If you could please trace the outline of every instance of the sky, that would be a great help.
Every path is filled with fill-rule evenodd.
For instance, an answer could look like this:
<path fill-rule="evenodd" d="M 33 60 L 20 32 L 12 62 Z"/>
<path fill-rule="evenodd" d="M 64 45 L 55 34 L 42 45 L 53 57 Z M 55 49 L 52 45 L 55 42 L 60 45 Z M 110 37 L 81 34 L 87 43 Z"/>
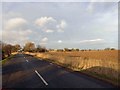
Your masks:
<path fill-rule="evenodd" d="M 41 44 L 39 45 L 44 46 L 47 48 L 53 48 L 55 49 L 60 48 L 58 49 L 65 48 L 69 48 L 90 49 L 101 49 L 105 48 L 110 47 L 118 48 L 118 3 L 116 2 L 3 2 L 2 5 L 2 19 L 2 28 L 0 32 L 2 32 L 2 41 L 12 44 L 17 44 L 17 43 L 23 46 L 25 43 L 30 41 L 35 43 L 36 45 Z"/>

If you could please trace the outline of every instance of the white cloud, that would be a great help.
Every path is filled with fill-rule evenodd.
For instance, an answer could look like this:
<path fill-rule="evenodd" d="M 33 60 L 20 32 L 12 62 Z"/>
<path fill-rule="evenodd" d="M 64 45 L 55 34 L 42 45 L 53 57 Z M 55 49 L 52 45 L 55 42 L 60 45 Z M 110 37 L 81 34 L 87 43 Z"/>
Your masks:
<path fill-rule="evenodd" d="M 64 29 L 67 25 L 65 20 L 61 20 L 60 27 L 60 28 Z"/>
<path fill-rule="evenodd" d="M 56 20 L 54 18 L 50 17 L 40 17 L 42 18 L 38 18 L 35 22 L 35 24 L 41 27 L 42 27 L 49 23 L 56 22 Z"/>
<path fill-rule="evenodd" d="M 19 17 L 18 18 L 14 18 L 10 19 L 6 22 L 5 23 L 4 29 L 9 30 L 17 28 L 27 23 L 28 22 L 24 19 Z"/>
<path fill-rule="evenodd" d="M 42 42 L 44 42 L 48 41 L 48 38 L 46 37 L 42 39 Z"/>
<path fill-rule="evenodd" d="M 54 30 L 48 29 L 46 30 L 45 31 L 45 32 L 50 33 L 54 32 Z"/>
<path fill-rule="evenodd" d="M 58 40 L 58 43 L 62 43 L 62 40 Z"/>
<path fill-rule="evenodd" d="M 87 10 L 90 14 L 91 13 L 94 11 L 94 2 L 95 4 L 94 0 L 91 0 L 90 4 L 88 5 Z"/>
<path fill-rule="evenodd" d="M 47 43 L 48 39 L 49 38 L 45 37 L 41 40 L 40 45 L 45 46 Z"/>
<path fill-rule="evenodd" d="M 32 30 L 28 29 L 24 30 L 3 30 L 2 33 L 2 38 L 4 42 L 13 44 L 17 44 L 18 43 L 22 45 L 28 40 L 29 40 L 29 35 L 30 35 L 34 32 Z"/>
<path fill-rule="evenodd" d="M 60 32 L 64 32 L 64 30 L 67 25 L 66 21 L 65 20 L 61 20 L 60 25 L 59 23 L 56 27 L 59 29 L 56 31 Z"/>
<path fill-rule="evenodd" d="M 42 31 L 49 33 L 51 33 L 55 31 L 62 32 L 64 32 L 64 30 L 67 25 L 66 21 L 65 20 L 61 20 L 59 24 L 59 21 L 55 19 L 52 17 L 48 17 L 44 16 L 46 17 L 42 17 L 35 20 L 35 24 L 40 27 Z"/>
<path fill-rule="evenodd" d="M 94 44 L 104 42 L 104 39 L 94 39 L 90 40 L 83 40 L 79 42 L 81 43 L 85 43 Z"/>

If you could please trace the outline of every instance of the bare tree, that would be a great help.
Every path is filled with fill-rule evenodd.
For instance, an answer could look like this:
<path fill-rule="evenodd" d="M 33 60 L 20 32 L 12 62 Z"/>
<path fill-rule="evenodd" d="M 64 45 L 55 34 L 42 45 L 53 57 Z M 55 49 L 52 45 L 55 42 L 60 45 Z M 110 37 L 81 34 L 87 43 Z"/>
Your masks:
<path fill-rule="evenodd" d="M 11 55 L 12 49 L 12 45 L 8 44 L 4 44 L 2 47 L 3 53 L 9 57 Z"/>
<path fill-rule="evenodd" d="M 19 44 L 15 44 L 17 45 L 12 46 L 12 52 L 16 52 L 21 49 L 21 46 Z"/>
<path fill-rule="evenodd" d="M 35 44 L 31 42 L 27 42 L 24 47 L 24 51 L 32 52 L 35 51 Z"/>

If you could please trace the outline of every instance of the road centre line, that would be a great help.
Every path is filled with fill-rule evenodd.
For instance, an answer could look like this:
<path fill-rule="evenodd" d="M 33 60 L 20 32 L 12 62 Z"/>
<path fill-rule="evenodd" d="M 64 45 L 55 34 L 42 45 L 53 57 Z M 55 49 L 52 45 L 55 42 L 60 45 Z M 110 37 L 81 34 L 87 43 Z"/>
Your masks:
<path fill-rule="evenodd" d="M 27 59 L 26 62 L 29 62 Z"/>
<path fill-rule="evenodd" d="M 45 85 L 49 85 L 48 84 L 38 72 L 36 69 L 35 72 L 41 79 L 44 83 Z"/>
<path fill-rule="evenodd" d="M 53 65 L 53 63 L 49 63 L 52 65 Z"/>

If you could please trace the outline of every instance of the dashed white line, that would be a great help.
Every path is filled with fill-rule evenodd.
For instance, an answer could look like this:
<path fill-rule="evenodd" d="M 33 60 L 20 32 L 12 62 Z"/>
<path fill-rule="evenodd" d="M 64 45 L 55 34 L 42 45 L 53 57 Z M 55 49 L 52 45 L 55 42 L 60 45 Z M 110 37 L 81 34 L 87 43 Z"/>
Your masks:
<path fill-rule="evenodd" d="M 38 72 L 36 69 L 35 72 L 41 79 L 44 83 L 45 85 L 49 85 L 48 84 Z"/>
<path fill-rule="evenodd" d="M 24 56 L 24 58 L 25 58 L 25 57 Z"/>
<path fill-rule="evenodd" d="M 49 63 L 52 65 L 53 65 L 53 63 Z"/>
<path fill-rule="evenodd" d="M 27 59 L 26 62 L 29 62 Z"/>

